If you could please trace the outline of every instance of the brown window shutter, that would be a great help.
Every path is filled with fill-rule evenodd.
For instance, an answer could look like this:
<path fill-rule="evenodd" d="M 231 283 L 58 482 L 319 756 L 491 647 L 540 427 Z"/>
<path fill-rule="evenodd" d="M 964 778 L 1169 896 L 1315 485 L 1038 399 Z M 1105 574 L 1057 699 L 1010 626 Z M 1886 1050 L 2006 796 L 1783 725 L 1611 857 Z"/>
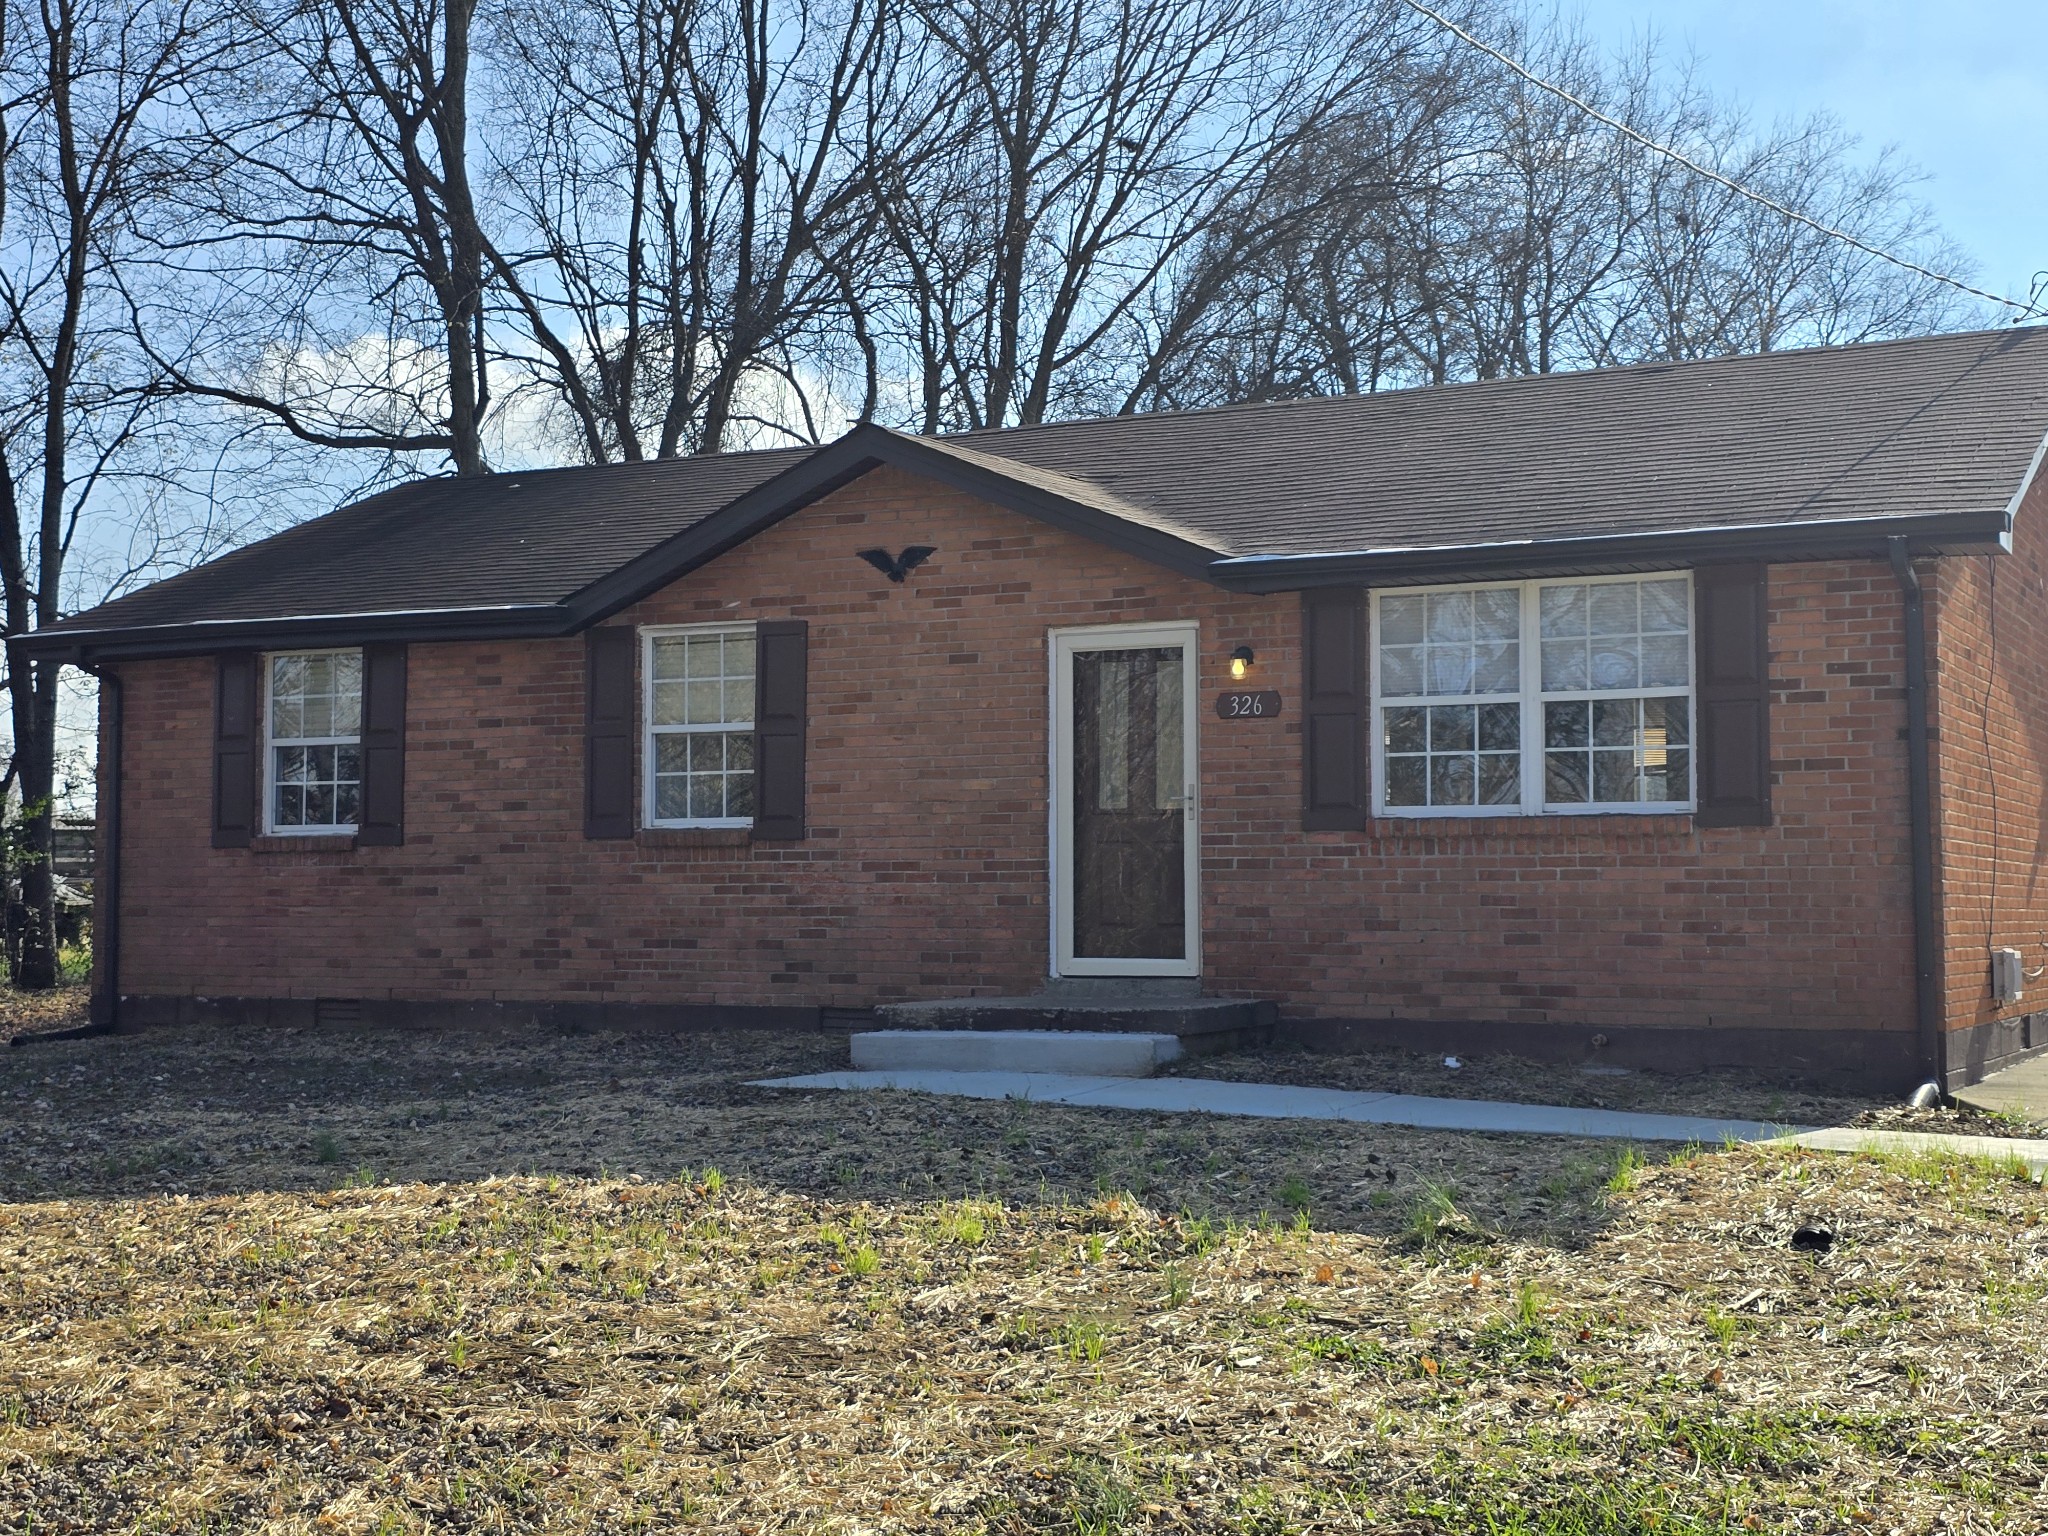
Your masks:
<path fill-rule="evenodd" d="M 1769 672 L 1766 565 L 1746 564 L 1699 568 L 1695 573 L 1696 682 L 1695 766 L 1697 785 L 1696 823 L 1703 826 L 1762 826 L 1771 824 L 1769 748 Z"/>
<path fill-rule="evenodd" d="M 212 846 L 217 847 L 248 847 L 255 831 L 259 792 L 261 751 L 258 688 L 262 669 L 260 656 L 252 652 L 223 653 L 218 657 L 215 730 Z"/>
<path fill-rule="evenodd" d="M 755 804 L 752 838 L 758 841 L 801 840 L 805 835 L 805 748 L 807 725 L 807 622 L 800 620 L 760 622 L 756 639 Z"/>
<path fill-rule="evenodd" d="M 404 761 L 407 673 L 407 647 L 402 643 L 367 645 L 363 651 L 362 783 L 357 842 L 373 846 L 398 846 L 404 843 Z"/>
<path fill-rule="evenodd" d="M 1311 589 L 1303 593 L 1304 678 L 1303 737 L 1304 796 L 1302 826 L 1307 831 L 1364 829 L 1369 815 L 1366 742 L 1366 593 L 1361 589 Z"/>
<path fill-rule="evenodd" d="M 636 631 L 628 626 L 595 627 L 587 632 L 586 719 L 586 839 L 625 839 L 634 836 L 637 818 L 633 801 L 634 767 L 639 712 L 636 706 Z"/>

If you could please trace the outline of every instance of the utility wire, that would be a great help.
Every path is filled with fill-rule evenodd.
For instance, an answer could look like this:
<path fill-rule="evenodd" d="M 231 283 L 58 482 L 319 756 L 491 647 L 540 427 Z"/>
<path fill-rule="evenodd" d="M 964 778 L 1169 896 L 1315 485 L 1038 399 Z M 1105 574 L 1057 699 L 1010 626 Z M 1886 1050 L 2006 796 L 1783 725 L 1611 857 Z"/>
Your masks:
<path fill-rule="evenodd" d="M 1699 175 L 1789 219 L 1901 269 L 2014 311 L 2014 324 L 2029 318 L 2048 318 L 2048 309 L 2035 302 L 2019 302 L 1974 286 L 1873 245 L 1844 230 L 1825 223 L 1766 194 L 1757 191 L 1618 120 L 1567 89 L 1547 80 L 1420 0 L 1402 2 L 1537 87 L 1552 94 L 1639 145 L 1672 160 Z"/>

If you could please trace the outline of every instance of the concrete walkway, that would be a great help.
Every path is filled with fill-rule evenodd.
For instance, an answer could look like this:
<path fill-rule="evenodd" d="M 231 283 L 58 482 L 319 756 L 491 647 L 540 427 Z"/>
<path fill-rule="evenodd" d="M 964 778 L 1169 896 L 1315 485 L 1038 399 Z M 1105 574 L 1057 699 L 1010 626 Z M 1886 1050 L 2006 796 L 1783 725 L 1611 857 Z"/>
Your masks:
<path fill-rule="evenodd" d="M 1197 1078 L 1126 1078 L 992 1071 L 893 1070 L 832 1072 L 757 1082 L 751 1086 L 794 1089 L 899 1089 L 987 1100 L 1015 1099 L 1080 1106 L 1259 1117 L 1331 1120 L 1449 1130 L 1719 1144 L 1727 1140 L 1762 1141 L 1784 1137 L 1804 1128 L 1749 1121 L 1275 1085 Z"/>
<path fill-rule="evenodd" d="M 2002 1161 L 2012 1158 L 2025 1165 L 2036 1181 L 2048 1176 L 2048 1140 L 1975 1136 L 1940 1133 L 1890 1131 L 1842 1127 L 1800 1133 L 1786 1138 L 1794 1144 L 1819 1150 L 1846 1152 L 1929 1153 Z"/>
<path fill-rule="evenodd" d="M 2048 1054 L 2043 1054 L 1989 1075 L 1976 1084 L 1955 1090 L 1953 1097 L 1959 1102 L 1989 1111 L 2014 1115 L 2037 1120 L 2048 1120 Z"/>

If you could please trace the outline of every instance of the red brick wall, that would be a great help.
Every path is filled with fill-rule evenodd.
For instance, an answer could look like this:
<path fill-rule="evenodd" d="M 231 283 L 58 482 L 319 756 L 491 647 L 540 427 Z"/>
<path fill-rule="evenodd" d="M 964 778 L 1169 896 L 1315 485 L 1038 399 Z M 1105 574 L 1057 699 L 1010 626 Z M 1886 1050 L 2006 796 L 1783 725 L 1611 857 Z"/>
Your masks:
<path fill-rule="evenodd" d="M 1211 989 L 1280 998 L 1297 1014 L 1642 1025 L 1911 1028 L 1912 1007 L 1896 593 L 1880 565 L 1782 567 L 1772 573 L 1777 820 L 1771 829 L 1697 830 L 1682 816 L 1379 823 L 1365 834 L 1300 832 L 1298 597 L 1230 595 L 928 483 L 880 471 L 777 526 L 622 616 L 638 623 L 803 616 L 811 623 L 810 837 L 797 845 L 706 845 L 684 833 L 597 844 L 581 837 L 582 641 L 417 645 L 411 650 L 406 845 L 397 849 L 209 848 L 211 659 L 128 664 L 123 990 L 128 994 L 864 1005 L 892 998 L 1030 989 L 1046 973 L 1047 628 L 1189 617 L 1201 623 L 1205 971 Z M 1282 721 L 1220 723 L 1209 707 L 1233 646 L 1257 649 L 1257 683 L 1288 696 Z M 938 546 L 906 586 L 892 586 L 852 555 L 858 547 Z"/>
<path fill-rule="evenodd" d="M 2016 521 L 2012 555 L 1943 559 L 1933 574 L 1929 604 L 1944 998 L 1951 1030 L 2011 1019 L 2048 1007 L 2048 978 L 2034 980 L 2017 1004 L 1994 1003 L 1989 958 L 1993 946 L 2019 947 L 2029 970 L 2048 964 L 2048 480 L 2037 484 Z"/>

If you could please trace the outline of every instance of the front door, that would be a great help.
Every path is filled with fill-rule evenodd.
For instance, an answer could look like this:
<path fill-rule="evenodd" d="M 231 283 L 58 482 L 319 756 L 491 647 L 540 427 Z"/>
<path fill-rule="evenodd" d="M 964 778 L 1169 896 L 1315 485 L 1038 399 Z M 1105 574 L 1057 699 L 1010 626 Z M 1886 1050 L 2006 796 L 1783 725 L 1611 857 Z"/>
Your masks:
<path fill-rule="evenodd" d="M 1054 822 L 1053 897 L 1055 974 L 1073 976 L 1196 976 L 1199 970 L 1196 710 L 1191 707 L 1196 684 L 1196 628 L 1192 625 L 1144 625 L 1056 631 L 1053 636 L 1053 730 Z"/>

